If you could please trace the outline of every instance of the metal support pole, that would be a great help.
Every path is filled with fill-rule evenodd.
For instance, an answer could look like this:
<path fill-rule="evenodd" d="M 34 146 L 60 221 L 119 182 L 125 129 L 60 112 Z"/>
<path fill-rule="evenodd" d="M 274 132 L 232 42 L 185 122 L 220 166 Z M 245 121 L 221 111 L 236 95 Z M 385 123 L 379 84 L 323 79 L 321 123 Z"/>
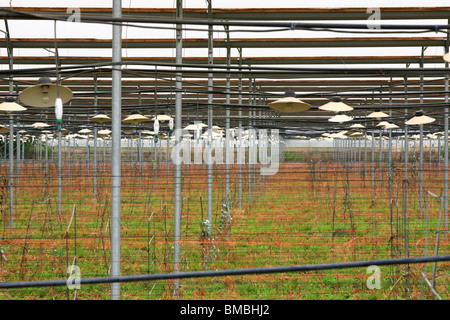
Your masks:
<path fill-rule="evenodd" d="M 448 155 L 449 151 L 448 144 L 448 139 L 449 139 L 448 135 L 449 119 L 448 121 L 449 113 L 449 108 L 445 106 L 444 127 L 444 224 L 445 232 L 448 236 L 449 227 L 448 210 L 448 194 L 449 190 L 448 185 Z M 445 77 L 445 104 L 447 105 L 449 101 L 448 90 L 449 92 L 449 77 L 448 73 Z M 447 37 L 445 47 L 445 52 L 449 52 L 450 37 L 450 33 L 447 33 Z M 448 61 L 444 64 L 448 71 L 449 65 Z M 450 19 L 448 21 L 450 24 Z"/>
<path fill-rule="evenodd" d="M 93 163 L 94 167 L 93 170 L 94 171 L 93 178 L 93 194 L 95 199 L 97 196 L 97 130 L 98 130 L 95 123 L 94 126 L 94 160 L 93 158 L 94 164 Z"/>
<path fill-rule="evenodd" d="M 59 127 L 58 134 L 58 213 L 59 221 L 61 221 L 62 209 L 62 158 L 61 152 L 62 150 L 62 141 L 61 143 L 62 137 L 62 133 L 60 128 Z"/>
<path fill-rule="evenodd" d="M 422 217 L 423 209 L 423 125 L 420 125 L 420 132 L 419 155 L 419 213 L 420 217 Z M 420 78 L 420 103 L 422 106 L 423 102 L 423 91 L 424 89 L 423 76 L 421 73 Z M 424 53 L 425 49 L 423 46 L 421 52 L 420 68 L 423 68 Z"/>
<path fill-rule="evenodd" d="M 230 151 L 230 109 L 228 105 L 230 104 L 230 78 L 231 76 L 228 72 L 226 79 L 226 105 L 227 103 L 226 112 L 226 120 L 225 129 L 226 133 L 225 146 L 225 167 L 226 183 L 225 190 L 226 188 L 225 203 L 228 211 L 230 207 L 230 163 L 231 159 L 229 159 Z M 230 67 L 231 61 L 231 48 L 230 43 L 229 30 L 228 26 L 224 26 L 226 31 L 227 39 L 227 66 Z"/>
<path fill-rule="evenodd" d="M 177 23 L 176 30 L 176 61 L 177 65 L 176 82 L 175 120 L 175 145 L 181 144 L 182 112 L 182 98 L 181 94 L 182 86 L 182 76 L 181 72 L 182 56 L 182 25 Z M 179 272 L 180 246 L 179 247 L 181 228 L 181 204 L 182 196 L 181 192 L 182 186 L 181 187 L 182 179 L 182 163 L 175 163 L 174 175 L 175 173 L 174 194 L 174 262 L 174 272 Z M 182 0 L 177 0 L 177 5 L 176 9 L 177 19 L 182 19 L 183 15 Z M 173 294 L 174 298 L 179 298 L 179 280 L 174 280 L 174 290 Z M 167 144 L 167 149 L 168 147 L 169 139 L 168 137 Z"/>
<path fill-rule="evenodd" d="M 98 130 L 96 125 L 94 122 L 94 157 L 93 162 L 94 160 L 93 167 L 94 165 L 93 171 L 94 169 L 93 180 L 93 194 L 95 199 L 97 196 L 97 130 Z M 98 101 L 97 86 L 97 76 L 98 75 L 94 74 L 94 89 L 95 93 L 94 100 L 94 106 L 96 110 L 97 108 Z"/>
<path fill-rule="evenodd" d="M 20 143 L 20 138 L 19 127 L 18 129 L 17 127 L 16 140 L 16 156 L 17 160 L 16 173 L 17 186 L 16 187 L 16 194 L 18 197 L 19 193 L 20 177 L 20 147 L 21 141 Z M 16 126 L 18 127 L 18 125 Z"/>
<path fill-rule="evenodd" d="M 239 204 L 239 208 L 241 211 L 242 207 L 242 187 L 243 189 L 242 181 L 242 159 L 240 159 L 241 161 L 238 161 L 238 182 Z M 241 154 L 242 150 L 242 142 L 243 144 L 242 137 L 243 139 L 242 132 L 242 110 L 243 109 L 239 108 L 238 115 L 239 119 L 238 124 L 238 128 L 239 128 L 238 132 L 239 150 L 238 148 L 239 157 L 243 157 L 243 154 Z M 239 88 L 239 90 L 238 101 L 239 105 L 242 105 L 242 74 L 239 74 L 238 84 Z M 238 48 L 239 54 L 239 66 L 242 67 L 242 48 Z"/>
<path fill-rule="evenodd" d="M 207 217 L 209 225 L 209 233 L 212 234 L 212 214 L 213 198 L 212 200 L 213 192 L 213 185 L 212 176 L 213 166 L 212 161 L 209 161 L 207 165 Z M 212 92 L 213 88 L 213 74 L 208 72 L 208 137 L 207 148 L 209 148 L 208 154 L 212 154 L 212 130 L 213 112 L 212 108 L 213 96 Z M 208 29 L 208 65 L 213 65 L 213 26 L 209 24 Z M 208 19 L 212 19 L 212 0 L 207 0 L 208 4 Z"/>
<path fill-rule="evenodd" d="M 111 192 L 111 276 L 115 277 L 120 276 L 120 243 L 121 207 L 121 65 L 115 65 L 112 69 L 112 137 Z M 112 55 L 112 63 L 121 63 L 121 46 L 122 48 L 121 37 L 122 29 L 120 24 L 113 24 Z M 120 300 L 120 283 L 111 283 L 111 300 Z M 113 18 L 121 18 L 122 14 L 121 4 L 121 0 L 113 0 Z"/>
<path fill-rule="evenodd" d="M 12 233 L 13 230 L 14 203 L 14 166 L 13 143 L 14 143 L 13 139 L 14 131 L 13 120 L 13 116 L 11 113 L 9 116 L 10 131 L 9 140 L 9 197 L 10 195 L 9 204 L 9 228 Z M 9 64 L 9 69 L 12 70 L 13 68 L 13 48 L 11 44 L 8 22 L 5 18 L 6 37 L 7 43 L 7 49 Z M 13 85 L 13 78 L 10 74 L 9 81 L 9 94 L 13 94 L 14 90 Z"/>
<path fill-rule="evenodd" d="M 14 161 L 13 146 L 14 142 L 13 137 L 14 133 L 13 122 L 13 116 L 14 115 L 10 114 L 9 119 L 10 126 L 9 145 L 9 186 L 10 192 L 9 215 L 9 227 L 11 232 L 13 231 L 13 227 L 14 201 Z"/>

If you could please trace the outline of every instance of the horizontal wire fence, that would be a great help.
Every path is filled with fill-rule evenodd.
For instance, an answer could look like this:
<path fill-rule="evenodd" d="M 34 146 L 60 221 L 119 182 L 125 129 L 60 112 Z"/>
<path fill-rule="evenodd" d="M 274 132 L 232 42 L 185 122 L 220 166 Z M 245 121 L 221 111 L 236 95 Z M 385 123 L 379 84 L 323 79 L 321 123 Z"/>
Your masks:
<path fill-rule="evenodd" d="M 207 216 L 207 165 L 183 165 L 180 272 L 208 272 L 289 266 L 316 265 L 424 257 L 443 256 L 449 252 L 448 217 L 442 209 L 443 159 L 436 148 L 424 151 L 423 198 L 419 194 L 419 176 L 418 151 L 411 147 L 406 179 L 403 149 L 394 149 L 392 167 L 389 166 L 387 149 L 358 148 L 356 142 L 353 147 L 315 148 L 286 148 L 276 175 L 264 176 L 260 174 L 260 165 L 230 165 L 230 207 L 225 206 L 225 165 L 213 165 L 213 231 L 210 237 L 204 231 L 204 221 Z M 57 147 L 49 147 L 45 163 L 45 149 L 39 148 L 29 157 L 15 162 L 13 233 L 9 229 L 9 200 L 8 159 L 3 160 L 0 190 L 1 232 L 0 281 L 5 284 L 9 282 L 67 280 L 67 269 L 73 265 L 79 267 L 82 279 L 110 277 L 110 205 L 111 199 L 110 146 L 99 144 L 95 164 L 93 147 L 63 147 L 62 194 L 62 211 L 60 216 L 57 209 Z M 291 273 L 264 273 L 188 278 L 180 280 L 180 299 L 433 299 L 450 297 L 449 261 L 436 263 L 380 264 L 381 288 L 369 289 L 366 282 L 370 276 L 366 269 L 356 268 L 301 270 Z M 122 276 L 170 274 L 173 270 L 173 180 L 174 168 L 165 146 L 141 149 L 141 158 L 135 144 L 122 148 L 121 271 Z M 173 279 L 169 278 L 123 283 L 121 287 L 121 299 L 173 299 Z M 74 291 L 63 287 L 41 287 L 0 290 L 0 299 L 74 299 Z M 76 293 L 76 299 L 109 299 L 109 284 L 85 284 Z"/>

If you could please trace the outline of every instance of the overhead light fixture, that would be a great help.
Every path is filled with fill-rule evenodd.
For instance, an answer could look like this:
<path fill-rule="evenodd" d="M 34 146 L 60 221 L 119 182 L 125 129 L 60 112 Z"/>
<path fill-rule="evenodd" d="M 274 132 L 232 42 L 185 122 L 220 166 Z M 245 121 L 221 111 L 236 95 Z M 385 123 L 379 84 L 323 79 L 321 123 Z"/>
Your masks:
<path fill-rule="evenodd" d="M 337 122 L 341 124 L 345 122 L 347 122 L 353 120 L 353 118 L 349 116 L 341 114 L 338 114 L 334 116 L 331 118 L 327 120 L 330 122 Z"/>
<path fill-rule="evenodd" d="M 377 110 L 366 116 L 368 118 L 376 118 L 378 120 L 382 120 L 380 119 L 384 117 L 388 117 L 390 116 L 385 113 L 379 110 Z"/>
<path fill-rule="evenodd" d="M 50 127 L 50 125 L 46 123 L 40 122 L 36 122 L 32 124 L 32 127 L 36 129 L 43 129 L 49 127 Z"/>
<path fill-rule="evenodd" d="M 91 118 L 90 117 L 90 121 L 98 123 L 109 123 L 111 122 L 111 118 L 104 113 L 103 112 L 99 112 L 98 114 Z"/>
<path fill-rule="evenodd" d="M 352 124 L 354 125 L 350 126 L 350 128 L 357 129 L 361 129 L 365 128 L 365 126 L 361 124 Z"/>
<path fill-rule="evenodd" d="M 6 97 L 4 102 L 0 104 L 0 111 L 3 111 L 7 113 L 24 111 L 27 110 L 26 108 L 18 104 L 13 97 L 8 97 L 10 96 Z"/>
<path fill-rule="evenodd" d="M 364 133 L 360 131 L 352 131 L 354 132 L 348 133 L 349 138 L 350 137 L 359 137 L 364 136 Z"/>
<path fill-rule="evenodd" d="M 157 116 L 152 118 L 151 120 L 156 120 L 164 122 L 165 121 L 170 121 L 170 119 L 173 119 L 169 116 L 164 114 L 159 114 L 161 115 L 157 115 Z"/>
<path fill-rule="evenodd" d="M 131 115 L 124 119 L 122 122 L 123 123 L 137 124 L 143 122 L 150 121 L 150 118 L 149 118 L 145 116 L 141 115 L 139 111 L 135 110 L 136 111 L 133 111 Z"/>
<path fill-rule="evenodd" d="M 14 112 L 18 112 L 27 110 L 26 108 L 18 104 L 13 97 L 6 97 L 4 102 L 0 104 L 0 111 L 3 111 L 9 114 L 9 113 Z"/>
<path fill-rule="evenodd" d="M 273 102 L 268 104 L 270 108 L 279 112 L 286 113 L 295 113 L 304 112 L 311 108 L 311 105 L 304 102 L 297 98 L 295 92 L 291 90 L 287 90 L 284 94 L 284 97 L 277 100 Z"/>
<path fill-rule="evenodd" d="M 78 133 L 83 134 L 87 134 L 93 132 L 89 129 L 85 128 L 86 129 L 82 129 L 78 131 Z"/>
<path fill-rule="evenodd" d="M 445 61 L 450 63 L 450 52 L 446 53 L 443 57 L 443 58 Z"/>
<path fill-rule="evenodd" d="M 0 126 L 0 134 L 8 133 L 10 130 L 11 129 L 5 126 L 1 125 Z"/>
<path fill-rule="evenodd" d="M 37 84 L 22 91 L 19 95 L 19 99 L 24 105 L 32 107 L 36 107 L 45 108 L 54 107 L 56 103 L 56 100 L 59 96 L 62 104 L 69 102 L 72 98 L 73 94 L 71 90 L 64 86 L 55 84 L 51 82 L 50 78 L 45 77 L 41 77 Z"/>
<path fill-rule="evenodd" d="M 385 125 L 384 128 L 385 129 L 389 129 L 387 130 L 394 129 L 398 128 L 400 127 L 392 123 L 389 123 Z"/>
<path fill-rule="evenodd" d="M 377 126 L 386 127 L 384 126 L 389 125 L 389 122 L 385 121 L 382 121 L 375 126 L 379 127 Z"/>
<path fill-rule="evenodd" d="M 353 110 L 353 107 L 351 107 L 344 103 L 340 97 L 335 96 L 331 98 L 331 101 L 322 106 L 321 105 L 318 109 L 326 111 L 339 112 L 344 112 Z"/>
<path fill-rule="evenodd" d="M 106 129 L 102 129 L 104 130 L 99 130 L 97 133 L 98 136 L 104 137 L 108 137 L 110 135 L 111 131 L 112 130 Z"/>
<path fill-rule="evenodd" d="M 423 111 L 417 111 L 415 114 L 415 116 L 409 120 L 404 123 L 407 125 L 421 125 L 431 123 L 435 121 L 435 119 L 424 115 Z"/>

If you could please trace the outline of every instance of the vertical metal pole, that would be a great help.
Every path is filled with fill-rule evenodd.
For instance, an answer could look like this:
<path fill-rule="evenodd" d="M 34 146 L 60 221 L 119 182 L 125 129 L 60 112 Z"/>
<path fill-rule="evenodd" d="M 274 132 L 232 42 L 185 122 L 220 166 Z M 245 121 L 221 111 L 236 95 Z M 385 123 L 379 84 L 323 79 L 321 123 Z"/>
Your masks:
<path fill-rule="evenodd" d="M 226 123 L 225 128 L 226 132 L 225 147 L 225 165 L 226 185 L 225 187 L 226 191 L 225 199 L 226 197 L 226 206 L 228 210 L 230 206 L 230 161 L 229 157 L 230 145 L 230 109 L 228 105 L 230 104 L 230 78 L 231 76 L 228 72 L 226 79 L 226 105 L 227 103 L 226 112 Z M 231 50 L 230 43 L 229 30 L 228 26 L 224 26 L 226 31 L 227 41 L 227 66 L 230 67 L 231 61 Z"/>
<path fill-rule="evenodd" d="M 182 25 L 177 23 L 176 30 L 176 61 L 177 65 L 176 82 L 175 120 L 175 145 L 181 144 L 182 110 L 182 98 L 181 94 L 182 86 L 182 76 L 181 72 L 182 56 Z M 174 256 L 174 272 L 179 272 L 180 246 L 179 248 L 181 224 L 181 192 L 182 164 L 176 162 L 174 172 L 175 176 L 174 191 Z M 182 0 L 177 0 L 176 14 L 178 19 L 182 20 L 183 14 Z M 174 290 L 173 294 L 174 298 L 179 298 L 179 280 L 174 280 Z M 168 138 L 167 143 L 170 142 Z"/>
<path fill-rule="evenodd" d="M 13 146 L 14 142 L 13 137 L 14 133 L 13 120 L 13 116 L 11 113 L 9 116 L 10 129 L 9 142 L 9 185 L 10 193 L 9 216 L 9 227 L 11 232 L 13 231 L 13 227 L 14 199 L 14 163 Z"/>
<path fill-rule="evenodd" d="M 408 232 L 409 234 L 408 219 L 407 213 L 408 207 L 408 174 L 409 152 L 408 129 L 408 125 L 405 124 L 405 130 L 404 128 L 405 134 L 405 157 L 404 162 L 405 166 L 404 187 L 404 201 L 403 205 L 404 215 L 404 219 L 405 253 L 405 258 L 409 258 L 409 237 Z M 409 264 L 406 267 L 406 290 L 409 294 L 409 273 L 410 269 Z M 404 81 L 405 93 L 407 93 L 407 77 L 404 77 Z M 407 109 L 405 109 L 405 119 L 408 115 Z M 405 104 L 407 104 L 407 95 L 405 95 Z"/>
<path fill-rule="evenodd" d="M 46 139 L 45 144 L 45 174 L 47 177 L 48 173 L 48 136 L 46 132 L 45 135 L 45 141 Z"/>
<path fill-rule="evenodd" d="M 120 24 L 113 24 L 112 55 L 112 62 L 117 64 L 113 65 L 112 74 L 112 137 L 111 192 L 111 276 L 114 277 L 120 276 L 120 246 L 121 204 L 121 64 L 121 46 L 122 48 L 121 37 L 122 30 Z M 120 300 L 120 283 L 111 283 L 111 300 Z M 121 18 L 121 0 L 113 0 L 113 18 Z"/>
<path fill-rule="evenodd" d="M 448 183 L 448 155 L 449 151 L 448 144 L 448 139 L 449 139 L 448 135 L 449 119 L 448 121 L 449 113 L 449 108 L 445 106 L 444 127 L 444 222 L 445 232 L 448 233 L 449 224 L 448 213 L 448 194 L 449 190 Z M 445 104 L 447 105 L 449 101 L 449 97 L 448 93 L 449 89 L 449 76 L 448 73 L 445 77 Z M 449 52 L 450 37 L 450 33 L 447 33 L 447 37 L 445 47 L 445 52 Z M 449 62 L 445 62 L 445 66 L 448 71 L 449 66 Z M 450 23 L 450 18 L 447 22 Z M 440 155 L 440 149 L 439 152 Z"/>
<path fill-rule="evenodd" d="M 240 211 L 242 208 L 242 186 L 243 188 L 242 181 L 242 161 L 238 161 L 238 172 L 239 206 Z M 242 133 L 242 110 L 243 109 L 239 108 L 238 115 L 239 119 L 238 124 L 238 129 L 239 127 L 238 134 L 239 148 L 238 150 L 239 154 L 242 156 L 240 153 L 242 151 L 242 147 L 241 146 L 243 142 L 242 139 L 243 138 Z M 238 84 L 239 88 L 238 102 L 240 106 L 241 104 L 242 106 L 242 74 L 239 74 Z M 239 48 L 239 65 L 241 68 L 242 64 L 242 48 Z"/>
<path fill-rule="evenodd" d="M 95 123 L 94 126 L 94 157 L 93 162 L 94 160 L 94 166 L 93 171 L 94 169 L 93 186 L 93 193 L 94 197 L 97 197 L 97 130 L 98 130 Z"/>
<path fill-rule="evenodd" d="M 17 183 L 16 192 L 17 197 L 19 194 L 20 176 L 20 138 L 19 127 L 17 123 L 18 130 L 17 128 L 16 139 L 16 157 L 17 159 L 16 174 Z"/>
<path fill-rule="evenodd" d="M 213 202 L 212 198 L 213 194 L 212 175 L 213 166 L 211 160 L 207 165 L 207 217 L 209 225 L 209 232 L 212 233 L 212 210 Z M 208 154 L 211 154 L 212 135 L 212 126 L 213 116 L 212 105 L 213 97 L 212 93 L 213 87 L 213 74 L 208 72 L 208 139 L 207 148 L 209 148 Z M 208 63 L 209 65 L 213 64 L 213 26 L 209 24 L 208 29 Z M 208 19 L 212 19 L 212 0 L 207 0 L 208 4 Z"/>
<path fill-rule="evenodd" d="M 419 154 L 419 213 L 420 217 L 422 217 L 423 209 L 423 125 L 420 125 L 420 131 Z M 420 103 L 422 106 L 423 102 L 423 93 L 424 87 L 423 78 L 424 78 L 422 73 L 420 76 Z M 423 68 L 423 66 L 424 52 L 425 48 L 422 47 L 420 64 L 420 68 L 424 69 Z"/>
<path fill-rule="evenodd" d="M 11 113 L 9 116 L 10 131 L 9 140 L 9 197 L 10 195 L 9 204 L 9 228 L 12 233 L 13 227 L 14 203 L 14 170 L 13 139 L 14 131 L 13 120 L 13 116 Z M 8 45 L 7 49 L 10 70 L 14 69 L 13 68 L 13 48 L 10 41 L 10 36 L 8 22 L 5 18 L 6 37 Z M 13 85 L 13 78 L 10 74 L 9 81 L 9 94 L 13 94 L 14 90 Z"/>
<path fill-rule="evenodd" d="M 62 138 L 62 134 L 60 126 L 59 125 L 58 136 L 58 216 L 60 221 L 61 221 L 62 207 L 62 159 L 62 153 L 61 155 L 62 149 L 62 141 L 61 143 Z"/>
<path fill-rule="evenodd" d="M 98 130 L 96 125 L 94 122 L 94 156 L 94 160 L 93 167 L 94 165 L 93 189 L 93 193 L 95 199 L 97 196 L 97 130 Z M 97 88 L 97 76 L 98 75 L 94 74 L 94 89 L 95 93 L 94 98 L 94 106 L 96 110 L 97 108 L 98 101 Z"/>

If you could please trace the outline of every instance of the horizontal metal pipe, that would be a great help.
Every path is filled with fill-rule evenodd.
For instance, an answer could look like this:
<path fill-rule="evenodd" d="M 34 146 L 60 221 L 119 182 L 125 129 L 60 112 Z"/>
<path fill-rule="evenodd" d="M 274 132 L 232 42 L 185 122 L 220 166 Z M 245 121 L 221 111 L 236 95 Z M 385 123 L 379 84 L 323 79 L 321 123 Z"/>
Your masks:
<path fill-rule="evenodd" d="M 80 285 L 85 284 L 92 284 L 141 281 L 149 281 L 169 279 L 194 278 L 241 275 L 279 273 L 290 272 L 311 271 L 335 269 L 356 268 L 361 267 L 403 264 L 413 264 L 429 262 L 450 261 L 450 255 L 445 255 L 441 256 L 435 256 L 407 258 L 388 259 L 361 261 L 338 263 L 288 266 L 276 267 L 254 268 L 238 269 L 211 271 L 204 271 L 176 273 L 150 274 L 126 276 L 107 277 L 79 279 Z M 0 289 L 13 288 L 38 287 L 59 286 L 63 286 L 67 285 L 67 280 L 50 280 L 48 281 L 36 281 L 6 282 L 0 283 Z"/>

